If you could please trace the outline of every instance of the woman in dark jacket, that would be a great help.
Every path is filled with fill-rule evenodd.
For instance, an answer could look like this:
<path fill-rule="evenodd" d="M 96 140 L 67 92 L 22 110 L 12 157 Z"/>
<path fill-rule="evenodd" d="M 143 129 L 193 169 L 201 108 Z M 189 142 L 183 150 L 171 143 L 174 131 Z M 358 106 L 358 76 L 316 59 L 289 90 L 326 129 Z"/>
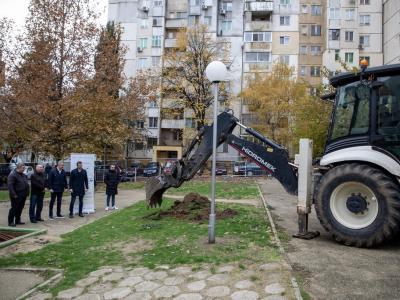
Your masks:
<path fill-rule="evenodd" d="M 109 171 L 106 175 L 104 181 L 106 185 L 106 196 L 107 194 L 106 202 L 106 206 L 105 210 L 108 211 L 110 208 L 110 199 L 111 197 L 111 201 L 112 209 L 117 209 L 119 208 L 115 206 L 115 196 L 118 192 L 119 176 L 120 175 L 116 172 L 115 165 L 110 165 L 110 167 Z"/>

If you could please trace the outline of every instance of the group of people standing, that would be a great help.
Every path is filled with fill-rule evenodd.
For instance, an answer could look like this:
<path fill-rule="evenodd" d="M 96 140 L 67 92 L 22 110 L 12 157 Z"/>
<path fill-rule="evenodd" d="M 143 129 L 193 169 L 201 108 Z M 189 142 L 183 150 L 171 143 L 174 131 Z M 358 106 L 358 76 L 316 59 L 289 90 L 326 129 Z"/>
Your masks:
<path fill-rule="evenodd" d="M 49 220 L 54 220 L 54 218 L 64 218 L 61 212 L 62 198 L 66 189 L 71 193 L 71 198 L 69 206 L 69 217 L 74 218 L 74 207 L 76 199 L 78 198 L 79 204 L 78 215 L 83 218 L 83 199 L 85 194 L 89 189 L 87 172 L 83 168 L 82 162 L 78 160 L 76 169 L 72 170 L 68 183 L 66 173 L 64 170 L 64 163 L 60 161 L 55 168 L 45 170 L 44 166 L 40 164 L 36 165 L 34 173 L 30 177 L 31 184 L 29 185 L 28 178 L 24 173 L 25 165 L 22 163 L 18 163 L 15 169 L 8 175 L 8 187 L 11 204 L 8 216 L 8 225 L 13 227 L 25 224 L 21 219 L 22 212 L 27 198 L 30 194 L 29 217 L 31 222 L 34 223 L 45 221 L 42 217 L 43 202 L 46 190 L 50 191 L 49 216 Z M 119 175 L 116 171 L 114 165 L 111 165 L 109 171 L 105 177 L 106 191 L 106 210 L 113 209 L 118 209 L 115 205 L 115 197 L 119 182 Z M 53 210 L 55 202 L 56 204 L 56 214 L 54 217 Z M 112 203 L 110 208 L 110 199 Z"/>

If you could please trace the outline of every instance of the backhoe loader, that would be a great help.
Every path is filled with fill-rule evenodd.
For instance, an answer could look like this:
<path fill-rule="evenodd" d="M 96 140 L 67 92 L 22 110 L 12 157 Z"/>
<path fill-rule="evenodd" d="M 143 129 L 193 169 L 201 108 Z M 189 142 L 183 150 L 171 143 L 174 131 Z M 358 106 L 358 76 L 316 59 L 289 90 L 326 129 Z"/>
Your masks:
<path fill-rule="evenodd" d="M 350 246 L 371 247 L 393 238 L 400 229 L 400 65 L 394 65 L 368 68 L 364 68 L 358 73 L 344 73 L 330 79 L 330 84 L 336 88 L 336 92 L 322 98 L 334 100 L 334 106 L 323 156 L 315 167 L 313 193 L 312 197 L 317 215 L 322 225 L 336 241 Z M 219 114 L 217 122 L 217 142 L 219 146 L 225 142 L 256 163 L 278 180 L 289 194 L 296 195 L 298 190 L 298 167 L 290 162 L 287 150 L 282 146 L 251 128 L 244 126 L 229 110 Z M 176 163 L 171 174 L 157 176 L 146 183 L 146 200 L 150 207 L 161 205 L 163 193 L 169 188 L 181 186 L 183 182 L 191 180 L 212 154 L 212 133 L 213 125 L 202 127 L 183 155 Z M 255 138 L 260 142 L 256 143 L 235 136 L 232 132 L 237 125 Z"/>

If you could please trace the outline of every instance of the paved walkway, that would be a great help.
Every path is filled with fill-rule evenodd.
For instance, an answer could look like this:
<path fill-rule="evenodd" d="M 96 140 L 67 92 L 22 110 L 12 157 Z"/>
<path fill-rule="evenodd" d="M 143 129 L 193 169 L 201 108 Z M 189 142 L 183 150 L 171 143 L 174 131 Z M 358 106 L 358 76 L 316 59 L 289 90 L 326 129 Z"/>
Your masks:
<path fill-rule="evenodd" d="M 93 272 L 87 277 L 77 282 L 75 287 L 62 291 L 57 295 L 57 299 L 96 300 L 124 299 L 129 300 L 165 299 L 188 300 L 215 299 L 252 300 L 262 299 L 267 300 L 277 300 L 294 299 L 294 295 L 290 287 L 289 274 L 285 265 L 278 263 L 271 263 L 258 266 L 247 266 L 246 270 L 233 265 L 224 265 L 215 269 L 208 266 L 198 269 L 193 269 L 189 266 L 183 266 L 172 268 L 161 266 L 153 270 L 141 267 L 133 268 L 105 267 Z M 51 299 L 51 294 L 39 293 L 27 299 L 34 300 Z"/>
<path fill-rule="evenodd" d="M 56 219 L 52 221 L 48 220 L 48 215 L 49 199 L 45 199 L 44 207 L 42 212 L 42 216 L 46 221 L 33 224 L 29 222 L 29 198 L 27 201 L 23 211 L 22 220 L 27 223 L 21 226 L 17 226 L 17 228 L 30 228 L 47 229 L 47 234 L 24 239 L 21 241 L 5 248 L 0 249 L 0 256 L 18 252 L 27 252 L 36 250 L 51 242 L 56 242 L 60 240 L 60 235 L 67 233 L 79 227 L 90 223 L 106 215 L 115 212 L 113 211 L 105 212 L 105 197 L 104 193 L 95 193 L 95 204 L 96 212 L 92 214 L 86 215 L 83 218 L 76 216 L 72 219 L 68 219 L 68 213 L 70 197 L 66 196 L 63 197 L 62 212 L 66 218 L 62 219 Z M 145 191 L 137 189 L 139 190 L 121 190 L 117 196 L 116 201 L 117 206 L 121 209 L 145 199 Z M 10 205 L 8 201 L 6 202 L 0 202 L 0 226 L 7 226 L 8 224 L 7 218 Z"/>

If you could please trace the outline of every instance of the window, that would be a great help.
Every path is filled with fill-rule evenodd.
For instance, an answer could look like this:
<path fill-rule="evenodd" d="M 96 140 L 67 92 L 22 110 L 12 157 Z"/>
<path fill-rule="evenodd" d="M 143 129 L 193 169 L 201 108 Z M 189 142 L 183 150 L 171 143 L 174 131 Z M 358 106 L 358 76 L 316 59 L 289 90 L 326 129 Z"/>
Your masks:
<path fill-rule="evenodd" d="M 359 19 L 360 21 L 360 26 L 366 26 L 370 25 L 370 15 L 360 15 Z"/>
<path fill-rule="evenodd" d="M 142 129 L 144 128 L 144 121 L 136 121 L 136 127 Z"/>
<path fill-rule="evenodd" d="M 330 29 L 329 32 L 329 40 L 339 40 L 340 38 L 340 30 L 338 29 Z"/>
<path fill-rule="evenodd" d="M 195 15 L 190 15 L 188 19 L 189 26 L 190 25 L 195 25 L 199 23 L 199 16 Z"/>
<path fill-rule="evenodd" d="M 138 61 L 138 69 L 143 69 L 147 68 L 147 58 L 139 58 Z"/>
<path fill-rule="evenodd" d="M 360 35 L 359 40 L 359 44 L 363 46 L 361 47 L 369 47 L 370 45 L 370 36 L 368 35 Z"/>
<path fill-rule="evenodd" d="M 307 14 L 308 12 L 308 6 L 306 5 L 301 5 L 301 11 L 303 14 Z"/>
<path fill-rule="evenodd" d="M 288 45 L 290 40 L 290 37 L 288 36 L 280 36 L 280 44 L 284 45 Z"/>
<path fill-rule="evenodd" d="M 161 58 L 160 56 L 153 56 L 152 59 L 152 67 L 158 67 L 160 66 Z"/>
<path fill-rule="evenodd" d="M 222 2 L 221 8 L 225 10 L 226 11 L 232 11 L 232 2 Z"/>
<path fill-rule="evenodd" d="M 291 3 L 291 0 L 280 0 L 280 4 L 283 5 L 287 5 Z"/>
<path fill-rule="evenodd" d="M 147 40 L 149 39 L 145 38 L 140 38 L 139 43 L 139 47 L 143 49 L 147 48 Z"/>
<path fill-rule="evenodd" d="M 340 50 L 335 50 L 335 61 L 339 61 L 340 59 Z"/>
<path fill-rule="evenodd" d="M 345 12 L 345 16 L 346 20 L 354 20 L 355 14 L 355 9 L 353 8 L 349 8 L 351 9 L 346 9 Z"/>
<path fill-rule="evenodd" d="M 195 128 L 196 123 L 194 119 L 192 118 L 186 118 L 185 121 L 185 127 L 188 128 Z"/>
<path fill-rule="evenodd" d="M 221 25 L 221 29 L 223 33 L 226 32 L 230 32 L 232 29 L 232 21 L 222 21 Z"/>
<path fill-rule="evenodd" d="M 161 0 L 154 0 L 154 5 L 155 7 L 160 6 L 162 6 L 163 5 L 163 1 Z"/>
<path fill-rule="evenodd" d="M 311 25 L 311 36 L 321 36 L 321 25 Z"/>
<path fill-rule="evenodd" d="M 141 29 L 145 29 L 148 28 L 148 19 L 141 19 L 140 24 Z"/>
<path fill-rule="evenodd" d="M 346 52 L 345 55 L 345 62 L 348 63 L 353 63 L 354 58 L 354 54 L 351 52 Z"/>
<path fill-rule="evenodd" d="M 153 25 L 154 27 L 158 27 L 162 26 L 162 21 L 164 20 L 160 17 L 154 17 L 153 20 Z"/>
<path fill-rule="evenodd" d="M 245 55 L 245 61 L 248 62 L 270 62 L 271 60 L 271 53 L 269 52 L 246 52 Z"/>
<path fill-rule="evenodd" d="M 212 17 L 210 16 L 204 16 L 204 24 L 208 26 L 211 26 L 212 22 Z"/>
<path fill-rule="evenodd" d="M 338 138 L 347 136 L 351 134 L 364 134 L 368 132 L 369 128 L 369 118 L 370 114 L 369 109 L 370 98 L 369 93 L 356 93 L 356 87 L 360 82 L 356 82 L 340 88 L 338 92 L 339 96 L 337 105 L 335 109 L 332 133 L 331 138 L 332 140 Z"/>
<path fill-rule="evenodd" d="M 152 149 L 152 147 L 157 145 L 157 138 L 153 138 L 149 137 L 147 140 L 147 149 Z"/>
<path fill-rule="evenodd" d="M 149 117 L 149 128 L 157 128 L 158 126 L 158 117 Z"/>
<path fill-rule="evenodd" d="M 176 12 L 176 18 L 183 19 L 181 18 L 186 18 L 187 17 L 187 13 L 185 12 Z"/>
<path fill-rule="evenodd" d="M 321 48 L 321 46 L 311 46 L 310 49 L 311 55 L 316 56 L 320 55 L 322 51 Z"/>
<path fill-rule="evenodd" d="M 313 77 L 320 77 L 320 67 L 318 66 L 311 66 L 310 71 L 310 75 Z"/>
<path fill-rule="evenodd" d="M 300 48 L 300 54 L 305 55 L 307 54 L 307 46 L 305 45 L 301 45 Z"/>
<path fill-rule="evenodd" d="M 289 26 L 290 24 L 290 16 L 281 16 L 280 19 L 280 25 L 283 26 Z"/>
<path fill-rule="evenodd" d="M 314 16 L 318 16 L 322 15 L 322 6 L 320 5 L 311 5 L 311 14 Z"/>
<path fill-rule="evenodd" d="M 155 48 L 161 48 L 162 38 L 162 36 L 153 36 L 152 39 L 152 47 Z"/>
<path fill-rule="evenodd" d="M 199 5 L 199 0 L 190 0 L 190 5 L 193 6 Z"/>
<path fill-rule="evenodd" d="M 360 0 L 360 5 L 370 5 L 370 0 Z"/>
<path fill-rule="evenodd" d="M 307 67 L 305 66 L 300 66 L 300 74 L 301 76 L 305 76 L 307 72 Z"/>
<path fill-rule="evenodd" d="M 330 8 L 329 13 L 329 18 L 332 19 L 340 19 L 340 8 Z"/>
<path fill-rule="evenodd" d="M 354 32 L 352 31 L 345 31 L 345 41 L 348 42 L 352 42 L 353 40 Z"/>
<path fill-rule="evenodd" d="M 272 36 L 271 32 L 245 32 L 245 42 L 272 42 Z"/>
<path fill-rule="evenodd" d="M 280 55 L 279 58 L 279 62 L 282 63 L 283 63 L 288 65 L 290 60 L 290 59 L 289 55 Z"/>

